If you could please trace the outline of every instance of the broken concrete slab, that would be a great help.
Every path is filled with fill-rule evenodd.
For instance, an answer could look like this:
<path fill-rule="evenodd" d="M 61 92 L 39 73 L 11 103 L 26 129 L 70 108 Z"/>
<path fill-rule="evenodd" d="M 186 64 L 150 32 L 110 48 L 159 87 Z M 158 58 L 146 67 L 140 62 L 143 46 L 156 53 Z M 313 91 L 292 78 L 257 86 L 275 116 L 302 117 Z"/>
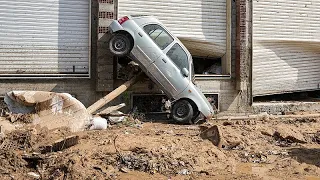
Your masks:
<path fill-rule="evenodd" d="M 10 91 L 5 96 L 5 101 L 9 109 L 12 113 L 33 114 L 33 118 L 32 125 L 36 125 L 38 124 L 42 127 L 47 127 L 48 129 L 52 129 L 62 127 L 69 127 L 73 132 L 80 131 L 84 130 L 86 124 L 88 124 L 91 116 L 88 113 L 85 106 L 78 100 L 67 93 L 59 93 L 40 91 Z"/>

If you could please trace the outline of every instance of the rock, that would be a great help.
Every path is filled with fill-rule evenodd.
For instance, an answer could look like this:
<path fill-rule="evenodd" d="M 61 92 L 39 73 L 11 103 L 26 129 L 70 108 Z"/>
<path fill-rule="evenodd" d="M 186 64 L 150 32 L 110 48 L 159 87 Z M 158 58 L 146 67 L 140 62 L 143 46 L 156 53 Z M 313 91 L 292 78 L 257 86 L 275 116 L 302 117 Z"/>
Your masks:
<path fill-rule="evenodd" d="M 179 171 L 178 174 L 183 175 L 187 175 L 191 174 L 189 170 L 187 169 L 183 169 Z"/>
<path fill-rule="evenodd" d="M 35 179 L 40 179 L 40 175 L 36 173 L 32 172 L 27 173 L 28 176 Z"/>
<path fill-rule="evenodd" d="M 306 141 L 303 135 L 298 131 L 289 127 L 278 126 L 276 129 L 275 133 L 274 131 L 273 137 L 277 140 L 279 140 L 286 141 L 292 143 L 306 143 Z"/>
<path fill-rule="evenodd" d="M 270 152 L 272 153 L 270 154 L 275 155 L 279 155 L 280 153 L 280 152 L 275 150 Z"/>
<path fill-rule="evenodd" d="M 223 126 L 226 126 L 233 125 L 233 123 L 226 121 L 227 122 L 223 122 Z"/>
<path fill-rule="evenodd" d="M 221 142 L 221 136 L 219 131 L 218 126 L 214 125 L 216 126 L 213 126 L 207 129 L 202 132 L 201 131 L 200 137 L 203 139 L 207 139 L 211 141 L 215 146 L 219 146 Z"/>
<path fill-rule="evenodd" d="M 182 166 L 185 166 L 185 163 L 182 161 L 181 161 L 178 163 Z"/>
<path fill-rule="evenodd" d="M 128 173 L 130 170 L 129 169 L 125 167 L 121 167 L 120 170 L 120 171 L 124 173 Z"/>
<path fill-rule="evenodd" d="M 262 130 L 260 131 L 262 135 L 268 136 L 272 136 L 273 135 L 272 132 L 271 132 L 267 130 Z"/>

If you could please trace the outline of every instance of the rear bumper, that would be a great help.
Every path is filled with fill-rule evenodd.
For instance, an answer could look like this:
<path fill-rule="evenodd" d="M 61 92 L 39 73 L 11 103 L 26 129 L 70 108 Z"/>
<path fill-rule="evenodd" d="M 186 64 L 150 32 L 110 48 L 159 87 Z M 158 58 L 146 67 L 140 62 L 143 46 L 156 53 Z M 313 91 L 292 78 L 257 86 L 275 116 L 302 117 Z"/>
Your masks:
<path fill-rule="evenodd" d="M 109 27 L 111 29 L 109 29 L 111 33 L 121 30 L 125 29 L 119 24 L 119 23 L 117 20 L 113 20 Z"/>

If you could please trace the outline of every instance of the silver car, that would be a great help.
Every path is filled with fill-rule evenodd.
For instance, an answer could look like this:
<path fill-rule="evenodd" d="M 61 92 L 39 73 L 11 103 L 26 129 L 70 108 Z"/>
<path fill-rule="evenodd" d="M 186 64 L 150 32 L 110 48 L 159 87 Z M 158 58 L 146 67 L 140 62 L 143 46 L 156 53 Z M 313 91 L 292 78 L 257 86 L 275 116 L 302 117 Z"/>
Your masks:
<path fill-rule="evenodd" d="M 148 16 L 125 16 L 118 20 L 114 20 L 109 27 L 112 34 L 109 43 L 109 48 L 112 54 L 116 56 L 128 56 L 136 62 L 141 68 L 161 89 L 170 98 L 174 99 L 171 109 L 172 118 L 176 121 L 182 123 L 193 123 L 202 118 L 210 119 L 214 113 L 212 107 L 201 91 L 197 88 L 193 82 L 194 74 L 193 64 L 191 55 L 184 45 L 172 34 L 167 29 L 158 19 Z"/>

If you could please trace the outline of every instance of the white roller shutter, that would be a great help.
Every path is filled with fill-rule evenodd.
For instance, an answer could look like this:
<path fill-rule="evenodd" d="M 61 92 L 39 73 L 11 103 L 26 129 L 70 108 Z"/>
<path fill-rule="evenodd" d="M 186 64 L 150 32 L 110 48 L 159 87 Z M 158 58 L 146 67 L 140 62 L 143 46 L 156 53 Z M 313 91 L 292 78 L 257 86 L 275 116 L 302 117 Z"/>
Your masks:
<path fill-rule="evenodd" d="M 2 0 L 0 6 L 0 76 L 19 74 L 59 74 L 88 75 L 89 71 L 90 43 L 89 35 L 90 21 L 90 0 L 13 0 Z"/>
<path fill-rule="evenodd" d="M 118 0 L 118 18 L 127 15 L 151 15 L 156 17 L 167 26 L 170 31 L 178 37 L 191 52 L 194 55 L 204 56 L 221 57 L 226 53 L 226 0 L 204 0 L 200 1 L 190 0 L 147 0 L 149 1 L 141 0 Z"/>
<path fill-rule="evenodd" d="M 253 95 L 255 96 L 287 92 L 311 90 L 319 89 L 320 83 L 320 11 L 320 0 L 309 0 L 305 1 L 295 0 L 288 1 L 278 0 L 263 0 L 261 1 L 253 1 Z"/>

